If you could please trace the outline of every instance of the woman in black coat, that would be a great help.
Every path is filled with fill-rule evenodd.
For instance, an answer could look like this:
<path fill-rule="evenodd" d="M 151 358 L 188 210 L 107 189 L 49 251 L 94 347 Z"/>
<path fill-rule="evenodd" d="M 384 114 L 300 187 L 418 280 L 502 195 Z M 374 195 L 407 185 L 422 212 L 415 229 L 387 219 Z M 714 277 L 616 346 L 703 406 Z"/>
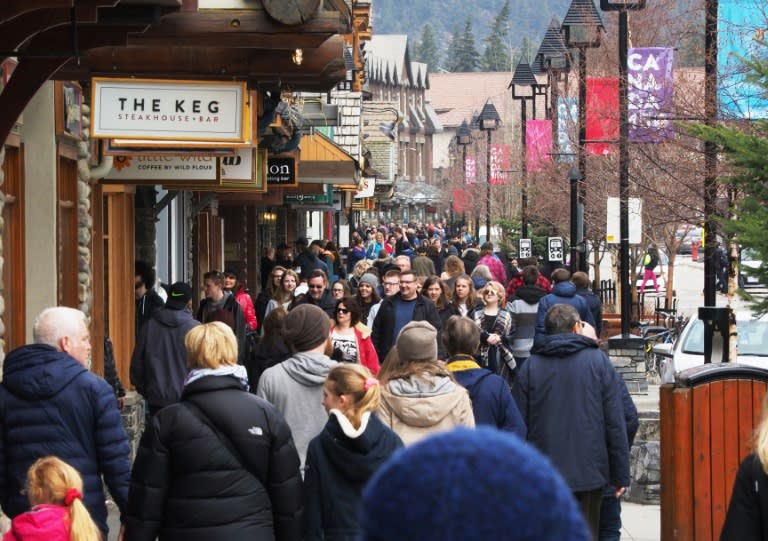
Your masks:
<path fill-rule="evenodd" d="M 212 322 L 193 328 L 185 338 L 190 370 L 180 402 L 164 408 L 154 416 L 143 437 L 132 473 L 126 523 L 126 540 L 199 541 L 215 539 L 281 541 L 301 540 L 302 505 L 298 455 L 288 426 L 279 411 L 265 400 L 248 393 L 245 367 L 237 364 L 237 343 L 231 328 L 220 322 Z"/>
<path fill-rule="evenodd" d="M 401 439 L 380 421 L 374 413 L 380 403 L 380 392 L 379 383 L 367 368 L 359 364 L 342 363 L 332 369 L 327 376 L 323 391 L 323 405 L 329 413 L 329 419 L 322 432 L 311 441 L 308 448 L 305 478 L 306 506 L 305 541 L 355 541 L 361 532 L 358 520 L 359 512 L 358 508 L 364 486 L 373 473 L 398 449 L 403 446 Z"/>

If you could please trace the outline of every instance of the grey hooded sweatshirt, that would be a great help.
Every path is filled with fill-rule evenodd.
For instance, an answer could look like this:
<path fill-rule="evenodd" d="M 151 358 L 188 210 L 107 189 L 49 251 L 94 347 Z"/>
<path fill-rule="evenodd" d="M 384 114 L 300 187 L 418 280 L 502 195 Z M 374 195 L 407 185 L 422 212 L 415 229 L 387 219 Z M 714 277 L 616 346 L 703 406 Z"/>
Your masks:
<path fill-rule="evenodd" d="M 320 353 L 300 352 L 277 365 L 267 369 L 259 380 L 257 395 L 267 400 L 280 410 L 291 429 L 295 445 L 300 457 L 303 472 L 309 442 L 322 431 L 329 417 L 322 404 L 323 394 L 322 390 L 327 375 L 337 362 Z"/>

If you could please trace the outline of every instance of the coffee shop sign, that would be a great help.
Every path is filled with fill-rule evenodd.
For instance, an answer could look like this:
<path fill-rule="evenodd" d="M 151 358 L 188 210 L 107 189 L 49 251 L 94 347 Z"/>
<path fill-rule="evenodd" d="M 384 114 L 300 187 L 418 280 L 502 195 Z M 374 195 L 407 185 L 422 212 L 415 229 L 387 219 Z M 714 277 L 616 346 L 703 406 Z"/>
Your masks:
<path fill-rule="evenodd" d="M 222 141 L 245 144 L 250 138 L 250 126 L 245 82 L 174 81 L 103 78 L 93 78 L 91 137 L 104 138 L 197 141 Z"/>

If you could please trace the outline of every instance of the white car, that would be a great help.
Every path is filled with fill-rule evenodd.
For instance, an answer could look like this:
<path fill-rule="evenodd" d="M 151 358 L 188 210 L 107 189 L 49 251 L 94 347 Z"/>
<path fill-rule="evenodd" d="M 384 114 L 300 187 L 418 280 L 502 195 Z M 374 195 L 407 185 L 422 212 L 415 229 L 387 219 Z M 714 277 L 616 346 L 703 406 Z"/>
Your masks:
<path fill-rule="evenodd" d="M 756 259 L 757 254 L 752 250 L 748 248 L 743 248 L 741 254 L 739 280 L 738 285 L 743 288 L 750 286 L 757 286 L 761 285 L 757 276 L 749 272 L 749 269 L 757 270 L 762 266 L 762 261 Z"/>
<path fill-rule="evenodd" d="M 704 364 L 704 323 L 694 315 L 689 321 L 674 344 L 663 343 L 655 345 L 651 351 L 661 357 L 660 372 L 662 383 L 673 383 L 677 372 Z M 738 338 L 738 346 L 737 363 L 768 368 L 768 314 L 756 319 L 748 312 L 736 312 L 736 319 Z M 716 332 L 713 339 L 712 362 L 720 362 L 722 357 L 722 342 L 720 334 Z"/>

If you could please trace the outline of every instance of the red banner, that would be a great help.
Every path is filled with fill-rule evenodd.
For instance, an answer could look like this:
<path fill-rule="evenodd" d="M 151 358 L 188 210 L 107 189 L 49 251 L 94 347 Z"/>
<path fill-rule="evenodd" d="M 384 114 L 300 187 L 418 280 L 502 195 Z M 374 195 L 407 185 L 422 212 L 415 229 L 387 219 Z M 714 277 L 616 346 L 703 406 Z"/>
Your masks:
<path fill-rule="evenodd" d="M 609 142 L 617 142 L 619 138 L 619 109 L 618 78 L 587 78 L 586 85 L 586 140 L 591 141 L 606 141 L 595 143 L 586 143 L 586 150 L 587 154 L 606 155 L 616 152 L 617 145 Z"/>
<path fill-rule="evenodd" d="M 510 153 L 508 145 L 491 145 L 491 151 L 490 155 L 491 159 L 490 166 L 490 182 L 492 185 L 503 184 L 507 183 L 507 176 L 510 168 L 509 161 L 509 155 Z"/>
<path fill-rule="evenodd" d="M 454 212 L 460 213 L 465 211 L 470 210 L 471 203 L 471 199 L 466 189 L 453 189 L 453 208 Z"/>
<path fill-rule="evenodd" d="M 552 121 L 548 119 L 543 119 L 539 120 L 526 120 L 526 168 L 527 172 L 536 172 L 541 171 L 545 163 L 551 161 L 552 143 Z"/>

